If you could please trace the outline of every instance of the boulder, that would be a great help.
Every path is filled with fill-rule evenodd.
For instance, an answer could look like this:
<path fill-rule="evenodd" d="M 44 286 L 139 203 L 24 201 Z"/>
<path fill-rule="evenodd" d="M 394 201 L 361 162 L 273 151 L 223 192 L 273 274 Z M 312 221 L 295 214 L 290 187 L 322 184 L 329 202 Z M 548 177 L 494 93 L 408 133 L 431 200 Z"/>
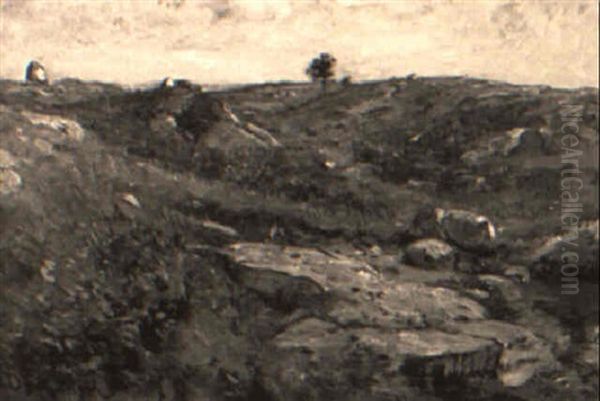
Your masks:
<path fill-rule="evenodd" d="M 503 150 L 503 154 L 506 156 L 510 156 L 522 154 L 531 155 L 542 154 L 545 150 L 547 146 L 548 140 L 544 134 L 539 130 L 524 128 L 516 128 L 507 132 L 507 142 Z"/>
<path fill-rule="evenodd" d="M 421 239 L 409 245 L 406 251 L 407 261 L 415 266 L 424 267 L 443 268 L 441 267 L 451 268 L 453 264 L 453 256 L 454 252 L 452 247 L 444 241 L 433 238 Z"/>
<path fill-rule="evenodd" d="M 435 211 L 437 223 L 447 241 L 463 249 L 471 251 L 484 253 L 493 250 L 495 246 L 496 232 L 495 228 L 491 221 L 486 217 L 469 211 L 461 210 L 445 210 L 437 208 Z"/>

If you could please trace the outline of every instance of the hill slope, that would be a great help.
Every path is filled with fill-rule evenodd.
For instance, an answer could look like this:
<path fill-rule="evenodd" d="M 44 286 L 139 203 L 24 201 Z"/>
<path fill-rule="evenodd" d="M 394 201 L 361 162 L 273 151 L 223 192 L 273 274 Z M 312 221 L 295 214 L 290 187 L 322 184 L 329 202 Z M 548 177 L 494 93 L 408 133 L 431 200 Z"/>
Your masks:
<path fill-rule="evenodd" d="M 547 399 L 589 399 L 597 394 L 598 358 L 598 90 L 562 90 L 459 78 L 403 79 L 330 88 L 325 95 L 305 84 L 262 85 L 206 94 L 196 86 L 128 91 L 113 85 L 67 80 L 43 87 L 0 81 L 0 271 L 2 282 L 0 333 L 1 394 L 10 399 L 76 399 L 261 400 L 347 400 L 352 393 L 357 400 L 447 400 L 538 399 L 541 390 L 548 392 Z M 567 281 L 570 291 L 577 285 L 578 295 L 560 295 L 565 289 L 562 247 L 570 242 L 577 257 L 578 281 Z M 583 206 L 573 227 L 565 227 L 560 200 L 566 185 Z M 577 142 L 562 131 L 568 114 L 577 116 Z M 581 186 L 564 183 L 569 175 L 581 180 Z"/>

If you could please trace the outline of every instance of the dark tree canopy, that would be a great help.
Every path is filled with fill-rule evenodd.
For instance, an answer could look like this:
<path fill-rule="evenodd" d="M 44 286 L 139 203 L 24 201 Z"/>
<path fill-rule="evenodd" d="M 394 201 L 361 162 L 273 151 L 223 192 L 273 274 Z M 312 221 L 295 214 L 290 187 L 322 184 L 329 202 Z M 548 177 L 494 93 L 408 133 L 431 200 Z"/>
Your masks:
<path fill-rule="evenodd" d="M 314 81 L 320 81 L 323 88 L 325 87 L 327 80 L 331 79 L 335 74 L 335 66 L 337 61 L 331 54 L 327 53 L 320 53 L 319 57 L 313 59 L 306 70 L 306 74 Z"/>

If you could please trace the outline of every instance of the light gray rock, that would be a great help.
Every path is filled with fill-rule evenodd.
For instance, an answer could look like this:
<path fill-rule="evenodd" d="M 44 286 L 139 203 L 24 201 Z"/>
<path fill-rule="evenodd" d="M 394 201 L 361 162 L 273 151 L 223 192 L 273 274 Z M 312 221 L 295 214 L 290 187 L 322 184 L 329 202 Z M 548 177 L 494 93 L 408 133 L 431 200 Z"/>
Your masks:
<path fill-rule="evenodd" d="M 566 265 L 574 264 L 574 268 L 569 268 L 569 273 L 575 272 L 578 277 L 593 280 L 598 280 L 599 234 L 599 224 L 597 219 L 592 221 L 584 221 L 576 228 L 566 233 L 545 238 L 539 246 L 533 250 L 530 256 L 530 266 L 532 275 L 546 277 L 561 274 L 561 270 Z"/>
<path fill-rule="evenodd" d="M 454 251 L 452 247 L 444 241 L 433 238 L 421 239 L 409 245 L 406 250 L 407 261 L 415 266 L 437 268 L 451 268 L 453 264 L 453 257 Z"/>
<path fill-rule="evenodd" d="M 437 208 L 435 211 L 437 223 L 447 241 L 467 250 L 478 252 L 487 252 L 491 250 L 495 247 L 496 233 L 495 225 L 486 217 L 469 211 L 461 210 L 445 210 Z"/>
<path fill-rule="evenodd" d="M 242 275 L 245 285 L 272 297 L 277 292 L 301 285 L 304 289 L 305 295 L 331 298 L 328 316 L 343 325 L 357 326 L 377 326 L 401 328 L 410 328 L 439 325 L 447 321 L 460 320 L 483 319 L 488 314 L 482 305 L 447 288 L 432 286 L 416 282 L 389 282 L 378 272 L 369 265 L 359 260 L 340 255 L 332 256 L 313 249 L 251 243 L 238 243 L 230 247 L 235 261 L 246 268 Z M 257 271 L 263 272 L 258 276 Z"/>
<path fill-rule="evenodd" d="M 10 169 L 0 169 L 0 195 L 7 195 L 18 191 L 22 184 L 21 176 L 14 171 Z"/>

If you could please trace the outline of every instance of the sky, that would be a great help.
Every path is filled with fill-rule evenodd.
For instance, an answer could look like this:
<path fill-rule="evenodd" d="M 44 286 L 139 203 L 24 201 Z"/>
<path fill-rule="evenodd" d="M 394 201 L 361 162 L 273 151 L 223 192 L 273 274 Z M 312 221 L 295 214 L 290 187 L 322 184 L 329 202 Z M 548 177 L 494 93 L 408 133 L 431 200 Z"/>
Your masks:
<path fill-rule="evenodd" d="M 464 75 L 527 84 L 542 84 L 563 87 L 598 86 L 598 3 L 593 0 L 535 0 L 521 1 L 487 0 L 398 0 L 378 1 L 356 0 L 34 0 L 0 0 L 0 78 L 22 79 L 28 60 L 36 59 L 44 64 L 51 79 L 69 77 L 137 85 L 159 80 L 167 76 L 190 79 L 204 84 L 232 84 L 286 80 L 305 80 L 304 70 L 311 58 L 323 51 L 331 52 L 338 60 L 337 75 L 351 75 L 355 81 L 403 76 L 412 73 L 422 76 L 441 75 Z"/>

